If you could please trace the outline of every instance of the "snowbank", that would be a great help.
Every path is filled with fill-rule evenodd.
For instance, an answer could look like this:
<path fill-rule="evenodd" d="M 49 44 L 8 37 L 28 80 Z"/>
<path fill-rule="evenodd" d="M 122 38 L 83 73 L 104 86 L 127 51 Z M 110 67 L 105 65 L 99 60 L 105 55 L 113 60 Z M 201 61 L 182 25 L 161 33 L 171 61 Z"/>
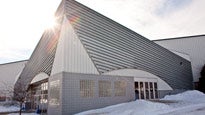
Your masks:
<path fill-rule="evenodd" d="M 154 103 L 149 101 L 141 100 L 136 100 L 138 101 L 134 101 L 132 102 L 126 103 L 110 106 L 100 109 L 92 110 L 84 112 L 77 114 L 78 115 L 83 115 L 94 114 L 98 114 L 115 115 L 136 115 L 134 114 L 141 115 L 157 115 L 160 111 L 162 109 L 170 109 L 170 107 L 168 105 L 160 103 Z"/>
<path fill-rule="evenodd" d="M 22 115 L 38 115 L 40 114 L 32 113 L 22 113 Z M 19 113 L 10 113 L 12 114 L 7 114 L 10 115 L 19 115 Z"/>
<path fill-rule="evenodd" d="M 144 100 L 139 100 L 127 103 L 120 104 L 106 107 L 101 109 L 92 110 L 76 114 L 79 115 L 96 115 L 100 114 L 107 115 L 204 115 L 205 111 L 205 94 L 195 90 L 191 91 L 186 91 L 186 92 L 175 95 L 164 96 L 163 100 L 171 100 L 177 103 L 169 103 L 163 104 L 165 103 L 152 102 Z"/>
<path fill-rule="evenodd" d="M 198 102 L 203 103 L 205 103 L 205 94 L 201 92 L 196 90 L 191 90 L 193 91 L 188 91 L 174 95 L 169 95 L 165 96 L 162 100 L 173 100 L 186 102 L 189 103 L 187 102 L 192 103 L 190 102 L 195 103 L 200 103 Z"/>
<path fill-rule="evenodd" d="M 0 106 L 0 112 L 6 112 L 19 111 L 19 107 L 15 106 L 8 106 L 10 107 L 4 106 Z"/>

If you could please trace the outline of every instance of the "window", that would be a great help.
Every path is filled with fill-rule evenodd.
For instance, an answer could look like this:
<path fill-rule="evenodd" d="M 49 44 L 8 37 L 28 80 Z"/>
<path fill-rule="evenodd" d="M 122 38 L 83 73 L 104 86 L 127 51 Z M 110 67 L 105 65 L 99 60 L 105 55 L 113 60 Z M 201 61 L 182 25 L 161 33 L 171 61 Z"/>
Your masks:
<path fill-rule="evenodd" d="M 109 81 L 99 81 L 99 97 L 110 97 L 111 95 L 111 82 Z"/>
<path fill-rule="evenodd" d="M 48 90 L 48 82 L 44 82 L 46 83 L 42 83 L 41 86 L 41 97 L 40 102 L 43 103 L 47 103 L 47 98 L 48 100 L 47 96 Z"/>
<path fill-rule="evenodd" d="M 126 82 L 124 81 L 116 81 L 114 82 L 115 96 L 125 96 L 126 94 Z"/>
<path fill-rule="evenodd" d="M 60 80 L 55 80 L 57 81 L 51 81 L 50 84 L 50 97 L 49 104 L 54 105 L 59 105 L 60 103 Z"/>
<path fill-rule="evenodd" d="M 140 82 L 140 91 L 141 99 L 142 99 L 146 98 L 144 96 L 144 87 L 143 82 Z"/>
<path fill-rule="evenodd" d="M 148 82 L 145 82 L 145 89 L 146 93 L 145 91 L 146 95 L 146 99 L 149 99 L 149 91 Z"/>
<path fill-rule="evenodd" d="M 155 98 L 158 98 L 158 89 L 156 81 L 154 84 L 155 96 Z"/>
<path fill-rule="evenodd" d="M 151 82 L 149 82 L 150 88 L 150 98 L 153 99 L 154 99 L 154 94 L 153 87 L 153 83 Z"/>
<path fill-rule="evenodd" d="M 80 80 L 80 96 L 83 97 L 93 97 L 94 95 L 94 81 L 90 80 Z"/>
<path fill-rule="evenodd" d="M 41 90 L 48 90 L 48 82 L 44 82 L 46 83 L 42 83 L 41 86 Z"/>

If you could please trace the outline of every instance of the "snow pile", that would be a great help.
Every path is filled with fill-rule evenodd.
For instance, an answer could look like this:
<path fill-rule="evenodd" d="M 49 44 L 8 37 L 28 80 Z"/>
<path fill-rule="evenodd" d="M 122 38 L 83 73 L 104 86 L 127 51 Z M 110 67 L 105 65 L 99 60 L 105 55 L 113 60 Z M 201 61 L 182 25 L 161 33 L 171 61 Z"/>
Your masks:
<path fill-rule="evenodd" d="M 205 115 L 205 94 L 195 90 L 191 91 L 186 91 L 186 92 L 175 95 L 164 96 L 166 97 L 162 99 L 164 101 L 159 100 L 158 102 L 152 102 L 144 100 L 139 100 L 127 103 L 120 104 L 106 107 L 101 109 L 92 110 L 76 114 L 79 115 Z M 162 102 L 166 102 L 165 104 Z M 167 103 L 166 100 L 167 100 L 168 100 Z"/>
<path fill-rule="evenodd" d="M 6 112 L 19 111 L 19 107 L 15 106 L 7 106 L 9 107 L 5 106 L 0 106 L 0 112 Z"/>
<path fill-rule="evenodd" d="M 205 94 L 199 91 L 195 90 L 191 91 L 188 91 L 174 95 L 169 95 L 165 96 L 162 100 L 170 100 L 181 101 L 185 102 L 189 103 L 187 102 L 192 103 L 205 103 Z"/>
<path fill-rule="evenodd" d="M 84 112 L 78 114 L 76 115 L 81 115 L 98 114 L 115 115 L 137 115 L 135 114 L 140 115 L 157 115 L 159 114 L 161 109 L 170 109 L 170 107 L 168 105 L 160 103 L 154 103 L 149 101 L 141 100 L 137 100 L 139 101 L 135 101 L 127 103 L 126 103 L 110 106 L 100 109 L 92 110 Z"/>
<path fill-rule="evenodd" d="M 22 115 L 38 115 L 40 114 L 32 113 L 22 113 Z M 10 115 L 19 115 L 19 113 L 10 113 L 12 114 L 7 114 Z"/>

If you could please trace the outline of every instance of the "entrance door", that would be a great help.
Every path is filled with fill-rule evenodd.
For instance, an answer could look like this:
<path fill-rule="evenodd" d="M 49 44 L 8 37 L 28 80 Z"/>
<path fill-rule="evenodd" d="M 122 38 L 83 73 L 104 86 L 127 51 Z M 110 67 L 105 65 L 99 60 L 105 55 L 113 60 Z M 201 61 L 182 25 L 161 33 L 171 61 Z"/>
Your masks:
<path fill-rule="evenodd" d="M 148 82 L 144 81 L 146 82 L 140 81 L 141 82 L 136 81 L 135 84 L 135 99 L 156 99 L 158 98 L 157 83 L 158 82 Z"/>

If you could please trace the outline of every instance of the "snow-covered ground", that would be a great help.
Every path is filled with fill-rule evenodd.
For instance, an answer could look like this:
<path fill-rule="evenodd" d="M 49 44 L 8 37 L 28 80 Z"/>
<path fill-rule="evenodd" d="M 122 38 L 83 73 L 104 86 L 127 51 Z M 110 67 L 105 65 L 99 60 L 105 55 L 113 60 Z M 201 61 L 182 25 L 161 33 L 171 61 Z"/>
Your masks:
<path fill-rule="evenodd" d="M 32 113 L 22 113 L 22 115 L 38 115 L 40 114 Z M 19 113 L 10 113 L 12 114 L 7 114 L 10 115 L 19 115 Z"/>
<path fill-rule="evenodd" d="M 162 99 L 157 102 L 146 101 L 144 100 L 139 100 L 127 103 L 120 104 L 106 107 L 101 109 L 91 110 L 77 114 L 78 115 L 205 115 L 205 94 L 202 93 L 198 91 L 194 90 L 195 91 L 189 91 L 175 95 L 172 95 L 166 96 Z"/>
<path fill-rule="evenodd" d="M 19 107 L 15 106 L 0 106 L 0 113 L 3 112 L 8 112 L 15 111 L 19 111 Z"/>
<path fill-rule="evenodd" d="M 189 91 L 175 95 L 169 95 L 158 101 L 153 102 L 144 100 L 139 100 L 127 103 L 124 103 L 116 105 L 106 107 L 101 109 L 91 110 L 84 112 L 76 114 L 79 115 L 205 115 L 205 94 L 202 93 L 198 91 L 194 90 L 195 91 Z M 0 106 L 0 113 L 5 112 L 18 111 L 19 109 L 18 107 L 12 106 L 8 107 Z M 23 115 L 37 115 L 39 114 L 31 113 L 23 113 Z M 13 114 L 8 114 L 11 115 L 18 115 L 18 113 L 11 113 Z"/>

